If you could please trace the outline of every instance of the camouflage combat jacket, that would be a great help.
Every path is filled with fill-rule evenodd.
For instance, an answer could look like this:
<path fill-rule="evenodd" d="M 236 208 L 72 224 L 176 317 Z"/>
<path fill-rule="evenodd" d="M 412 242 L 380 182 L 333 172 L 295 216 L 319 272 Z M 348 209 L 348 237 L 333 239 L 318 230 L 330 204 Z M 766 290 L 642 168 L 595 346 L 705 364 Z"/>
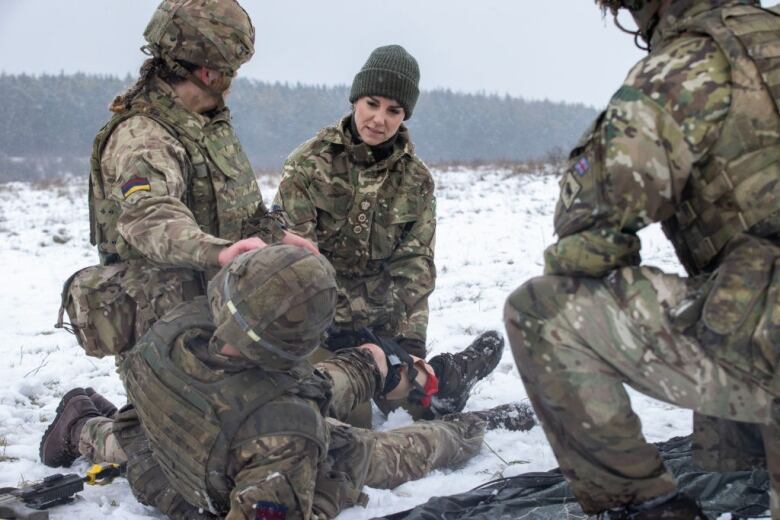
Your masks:
<path fill-rule="evenodd" d="M 750 0 L 673 1 L 654 35 L 650 54 L 636 65 L 604 111 L 571 154 L 556 210 L 555 227 L 559 240 L 544 253 L 547 274 L 602 276 L 617 267 L 640 263 L 638 231 L 652 222 L 661 222 L 680 259 L 699 288 L 687 311 L 690 330 L 722 365 L 762 384 L 780 396 L 780 269 L 774 269 L 780 257 L 780 112 L 780 61 L 775 50 L 780 44 L 780 16 Z"/>
<path fill-rule="evenodd" d="M 124 281 L 125 291 L 137 302 L 136 333 L 139 338 L 152 322 L 183 300 L 204 292 L 205 279 L 219 267 L 217 257 L 221 249 L 242 237 L 242 230 L 250 217 L 267 215 L 251 166 L 231 126 L 229 110 L 223 109 L 208 117 L 186 110 L 169 85 L 156 79 L 153 85 L 134 100 L 130 110 L 115 115 L 96 137 L 93 150 L 89 193 L 91 241 L 97 248 L 103 265 L 125 260 L 129 265 Z M 266 240 L 273 241 L 281 236 L 281 230 L 269 218 Z"/>
<path fill-rule="evenodd" d="M 256 518 L 257 510 L 284 510 L 289 518 L 309 518 L 315 499 L 314 489 L 318 471 L 326 456 L 331 435 L 323 417 L 330 396 L 330 380 L 307 364 L 289 373 L 269 373 L 244 360 L 220 355 L 218 346 L 210 340 L 214 329 L 206 298 L 200 297 L 180 305 L 156 323 L 120 364 L 120 373 L 152 452 L 152 458 L 165 476 L 166 484 L 180 494 L 187 503 L 221 518 L 236 519 Z M 128 477 L 134 492 L 142 502 L 160 507 L 153 498 L 159 495 L 160 480 L 155 472 L 132 467 L 136 453 L 129 453 Z"/>
<path fill-rule="evenodd" d="M 336 125 L 325 128 L 291 154 L 284 165 L 283 176 L 274 204 L 283 208 L 292 222 L 291 230 L 315 243 L 336 268 L 339 293 L 335 325 L 351 331 L 370 325 L 378 334 L 412 341 L 421 346 L 414 354 L 423 355 L 428 321 L 428 298 L 435 286 L 435 270 L 433 256 L 435 233 L 435 208 L 434 183 L 428 169 L 416 155 L 407 130 L 402 125 L 391 156 L 378 162 L 374 160 L 369 146 L 364 143 L 354 144 L 350 132 L 350 115 Z"/>

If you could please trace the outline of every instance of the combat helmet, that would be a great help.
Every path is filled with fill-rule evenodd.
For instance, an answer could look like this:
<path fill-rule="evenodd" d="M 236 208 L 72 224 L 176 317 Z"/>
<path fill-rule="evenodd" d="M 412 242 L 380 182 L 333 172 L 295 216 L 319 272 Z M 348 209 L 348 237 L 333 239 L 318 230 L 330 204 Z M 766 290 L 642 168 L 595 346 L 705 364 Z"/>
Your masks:
<path fill-rule="evenodd" d="M 203 88 L 207 88 L 182 66 L 183 62 L 212 69 L 232 77 L 240 67 L 250 59 L 254 53 L 255 30 L 247 13 L 235 0 L 162 0 L 143 34 L 148 44 L 141 50 L 157 58 L 161 58 L 172 71 L 183 77 L 192 80 Z"/>
<path fill-rule="evenodd" d="M 623 31 L 634 35 L 637 46 L 645 50 L 649 50 L 649 43 L 652 37 L 654 31 L 660 21 L 659 12 L 663 0 L 595 0 L 605 13 L 608 11 L 613 14 L 616 25 Z M 637 24 L 638 30 L 634 32 L 623 27 L 618 20 L 617 15 L 620 8 L 627 9 L 632 15 Z M 639 44 L 638 39 L 641 38 L 648 46 L 644 47 Z"/>
<path fill-rule="evenodd" d="M 337 292 L 334 269 L 324 257 L 299 247 L 283 245 L 274 245 L 242 254 L 225 267 L 213 278 L 208 287 L 208 299 L 216 328 L 215 339 L 233 345 L 246 358 L 265 369 L 280 371 L 289 370 L 302 362 L 320 345 L 324 333 L 334 318 Z"/>

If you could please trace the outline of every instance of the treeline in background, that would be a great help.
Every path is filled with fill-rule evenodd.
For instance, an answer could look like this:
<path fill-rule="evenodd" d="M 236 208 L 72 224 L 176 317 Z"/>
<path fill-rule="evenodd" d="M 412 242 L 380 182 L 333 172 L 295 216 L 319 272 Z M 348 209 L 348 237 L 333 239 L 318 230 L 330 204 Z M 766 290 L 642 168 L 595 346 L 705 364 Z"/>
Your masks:
<path fill-rule="evenodd" d="M 455 93 L 448 90 L 436 90 L 422 93 L 409 127 L 419 156 L 429 164 L 494 162 L 498 163 L 556 159 L 575 142 L 596 114 L 594 109 L 583 105 L 525 100 L 506 96 Z M 134 79 L 80 74 L 32 76 L 0 74 L 0 181 L 41 179 L 71 174 L 86 174 L 93 137 L 110 116 L 107 106 Z M 260 171 L 278 170 L 289 153 L 323 126 L 334 122 L 349 111 L 348 88 L 264 83 L 240 78 L 235 82 L 228 101 L 238 134 L 254 166 Z"/>

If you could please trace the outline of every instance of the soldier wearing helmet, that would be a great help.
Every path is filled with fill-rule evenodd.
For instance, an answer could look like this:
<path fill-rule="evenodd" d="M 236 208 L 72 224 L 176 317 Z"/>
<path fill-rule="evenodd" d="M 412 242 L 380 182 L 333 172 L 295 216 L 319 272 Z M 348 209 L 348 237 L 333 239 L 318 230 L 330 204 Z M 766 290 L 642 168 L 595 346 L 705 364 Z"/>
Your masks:
<path fill-rule="evenodd" d="M 77 388 L 67 393 L 41 444 L 41 458 L 47 465 L 70 465 L 81 453 L 95 462 L 127 462 L 127 476 L 136 497 L 174 519 L 223 518 L 333 518 L 345 507 L 366 503 L 361 486 L 391 488 L 420 477 L 433 469 L 461 464 L 479 451 L 485 426 L 521 427 L 517 407 L 461 414 L 388 432 L 362 431 L 339 422 L 357 405 L 386 390 L 387 359 L 379 347 L 370 346 L 344 350 L 326 362 L 313 367 L 308 359 L 334 318 L 337 290 L 334 270 L 325 258 L 298 247 L 279 245 L 244 253 L 223 269 L 209 283 L 208 296 L 183 303 L 157 322 L 124 359 L 119 367 L 131 404 L 112 418 L 101 413 L 99 406 L 112 412 L 110 402 Z M 412 387 L 407 380 L 392 390 L 400 397 Z M 533 424 L 526 413 L 523 428 Z"/>
<path fill-rule="evenodd" d="M 177 304 L 203 294 L 207 280 L 220 267 L 240 253 L 276 241 L 299 244 L 315 249 L 311 244 L 282 230 L 265 208 L 250 164 L 232 127 L 229 111 L 223 102 L 237 69 L 254 55 L 254 31 L 249 16 L 235 0 L 164 0 L 158 7 L 144 34 L 148 44 L 141 49 L 151 57 L 143 64 L 138 81 L 110 105 L 115 115 L 96 136 L 91 162 L 89 200 L 92 244 L 97 247 L 102 265 L 126 264 L 121 286 L 134 302 L 135 338 L 139 338 L 153 322 Z M 244 233 L 251 222 L 259 237 L 245 238 Z"/>
<path fill-rule="evenodd" d="M 780 271 L 780 152 L 780 8 L 764 9 L 754 0 L 598 0 L 605 13 L 627 8 L 637 23 L 636 38 L 643 41 L 650 53 L 634 67 L 607 107 L 571 153 L 554 218 L 558 241 L 545 251 L 545 275 L 528 281 L 510 296 L 505 309 L 506 326 L 519 371 L 561 467 L 585 512 L 613 518 L 705 518 L 695 499 L 678 493 L 675 479 L 646 440 L 622 383 L 660 400 L 694 410 L 697 460 L 709 469 L 736 470 L 766 464 L 772 480 L 771 505 L 773 518 L 780 520 Z M 640 265 L 640 229 L 660 221 L 688 277 Z"/>

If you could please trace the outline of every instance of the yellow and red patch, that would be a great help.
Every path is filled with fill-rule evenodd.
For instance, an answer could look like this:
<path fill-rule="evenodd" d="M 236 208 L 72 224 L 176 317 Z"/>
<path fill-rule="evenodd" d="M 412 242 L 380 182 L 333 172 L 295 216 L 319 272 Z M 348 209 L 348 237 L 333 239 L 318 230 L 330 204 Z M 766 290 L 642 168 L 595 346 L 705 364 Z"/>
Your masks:
<path fill-rule="evenodd" d="M 136 176 L 131 179 L 121 186 L 121 190 L 124 197 L 126 199 L 133 194 L 142 191 L 151 191 L 151 186 L 148 179 Z"/>

